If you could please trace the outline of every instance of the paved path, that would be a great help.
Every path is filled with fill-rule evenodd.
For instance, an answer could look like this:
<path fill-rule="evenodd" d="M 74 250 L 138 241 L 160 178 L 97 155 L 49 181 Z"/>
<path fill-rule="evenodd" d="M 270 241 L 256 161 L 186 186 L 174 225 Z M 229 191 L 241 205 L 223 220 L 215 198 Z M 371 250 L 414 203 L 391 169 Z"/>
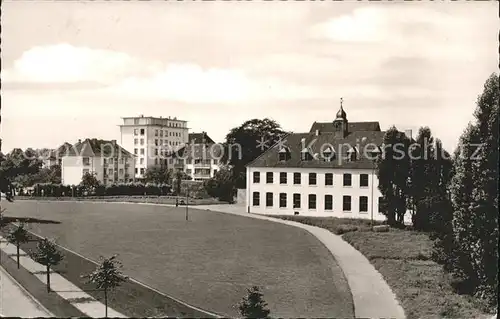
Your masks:
<path fill-rule="evenodd" d="M 51 273 L 50 279 L 51 283 L 51 289 L 63 298 L 67 300 L 75 307 L 92 318 L 99 318 L 104 317 L 105 311 L 105 305 L 84 292 L 78 287 L 57 273 Z M 20 250 L 20 265 L 34 275 L 46 285 L 46 267 L 30 259 L 23 250 Z M 12 259 L 16 260 L 16 248 L 14 245 L 5 243 L 5 239 L 0 236 L 1 244 L 0 248 L 6 253 L 9 254 Z M 112 318 L 114 317 L 127 318 L 124 315 L 108 307 L 108 317 Z M 3 316 L 7 316 L 7 314 L 2 312 Z M 16 316 L 24 317 L 21 314 Z"/>
<path fill-rule="evenodd" d="M 328 248 L 342 269 L 350 287 L 353 297 L 356 318 L 389 318 L 404 319 L 405 315 L 394 294 L 379 272 L 370 263 L 367 258 L 340 237 L 325 229 L 290 221 L 260 215 L 245 213 L 245 206 L 237 205 L 205 205 L 203 206 L 194 206 L 193 208 L 234 214 L 247 217 L 262 219 L 294 226 L 299 227 L 308 231 L 315 236 Z"/>
<path fill-rule="evenodd" d="M 42 306 L 22 287 L 0 266 L 0 314 L 6 317 L 22 317 L 26 318 L 47 317 L 53 317 L 53 315 Z"/>

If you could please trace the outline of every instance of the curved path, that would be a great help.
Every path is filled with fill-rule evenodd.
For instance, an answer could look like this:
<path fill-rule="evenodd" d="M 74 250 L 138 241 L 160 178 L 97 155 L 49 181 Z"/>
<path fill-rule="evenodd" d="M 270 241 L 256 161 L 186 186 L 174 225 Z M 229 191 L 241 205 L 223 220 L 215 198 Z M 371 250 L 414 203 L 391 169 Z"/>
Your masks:
<path fill-rule="evenodd" d="M 381 275 L 370 263 L 367 258 L 340 237 L 325 229 L 296 222 L 283 220 L 261 215 L 244 213 L 245 207 L 234 205 L 207 205 L 205 206 L 195 206 L 199 209 L 203 209 L 222 212 L 289 225 L 301 228 L 306 230 L 318 238 L 330 251 L 343 271 L 350 287 L 353 297 L 356 318 L 389 318 L 404 319 L 405 315 L 404 311 L 397 301 L 396 297 Z"/>
<path fill-rule="evenodd" d="M 353 300 L 346 279 L 330 251 L 310 233 L 300 228 L 217 212 L 189 208 L 189 221 L 185 221 L 185 208 L 135 204 L 87 202 L 49 202 L 18 201 L 5 204 L 6 216 L 38 218 L 36 222 L 30 224 L 29 230 L 40 235 L 55 238 L 60 245 L 96 261 L 100 255 L 107 256 L 118 253 L 126 274 L 162 292 L 166 293 L 197 307 L 209 310 L 227 317 L 238 316 L 237 304 L 253 284 L 263 287 L 264 297 L 275 317 L 354 318 Z"/>

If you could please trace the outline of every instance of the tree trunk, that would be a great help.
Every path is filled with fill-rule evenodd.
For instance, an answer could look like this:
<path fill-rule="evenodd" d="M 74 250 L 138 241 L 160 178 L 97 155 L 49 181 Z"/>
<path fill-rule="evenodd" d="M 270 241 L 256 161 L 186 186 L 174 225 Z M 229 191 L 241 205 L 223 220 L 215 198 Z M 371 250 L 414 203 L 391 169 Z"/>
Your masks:
<path fill-rule="evenodd" d="M 20 266 L 20 245 L 18 242 L 16 246 L 17 250 L 17 267 L 19 270 Z"/>
<path fill-rule="evenodd" d="M 108 316 L 108 312 L 107 299 L 107 288 L 105 288 L 104 291 L 105 307 L 105 318 L 109 317 Z"/>
<path fill-rule="evenodd" d="M 47 293 L 50 293 L 51 290 L 50 285 L 50 266 L 48 265 L 46 266 L 47 276 Z"/>

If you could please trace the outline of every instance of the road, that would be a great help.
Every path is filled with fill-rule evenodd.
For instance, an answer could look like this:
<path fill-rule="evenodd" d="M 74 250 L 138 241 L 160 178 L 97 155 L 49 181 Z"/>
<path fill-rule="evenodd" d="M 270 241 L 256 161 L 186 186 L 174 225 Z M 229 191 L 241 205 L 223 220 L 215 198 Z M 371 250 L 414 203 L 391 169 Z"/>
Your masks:
<path fill-rule="evenodd" d="M 0 267 L 0 312 L 3 317 L 22 317 L 26 318 L 41 317 L 50 317 L 51 314 L 31 298 L 25 290 L 7 274 L 3 267 Z"/>

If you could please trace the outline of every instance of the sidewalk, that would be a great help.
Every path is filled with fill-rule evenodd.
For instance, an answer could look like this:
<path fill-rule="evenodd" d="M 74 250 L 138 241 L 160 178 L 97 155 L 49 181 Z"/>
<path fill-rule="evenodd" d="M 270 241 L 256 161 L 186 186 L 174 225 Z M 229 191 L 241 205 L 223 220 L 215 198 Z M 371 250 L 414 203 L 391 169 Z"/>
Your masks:
<path fill-rule="evenodd" d="M 55 317 L 41 305 L 21 286 L 0 266 L 0 314 L 5 317 L 22 317 L 26 318 L 47 317 Z"/>
<path fill-rule="evenodd" d="M 397 301 L 395 296 L 391 289 L 380 274 L 363 255 L 340 237 L 325 229 L 299 223 L 261 215 L 252 214 L 246 213 L 244 205 L 202 205 L 191 207 L 194 209 L 198 209 L 238 215 L 250 218 L 256 218 L 289 225 L 301 228 L 311 233 L 328 248 L 342 269 L 350 287 L 353 297 L 356 318 L 386 318 L 405 319 L 404 311 Z"/>
<path fill-rule="evenodd" d="M 73 284 L 57 273 L 51 273 L 50 277 L 52 293 L 55 293 L 67 301 L 73 306 L 91 318 L 99 318 L 104 317 L 105 311 L 105 306 L 94 298 L 81 290 L 80 288 Z M 20 250 L 20 265 L 28 271 L 45 285 L 46 283 L 46 267 L 30 259 L 23 250 Z M 5 239 L 0 236 L 0 249 L 9 255 L 11 259 L 16 260 L 16 247 L 12 244 L 6 244 Z M 108 307 L 108 317 L 113 318 L 111 317 L 127 318 L 124 315 Z M 5 317 L 7 314 L 2 312 Z M 15 315 L 17 316 L 25 317 L 20 315 Z"/>

